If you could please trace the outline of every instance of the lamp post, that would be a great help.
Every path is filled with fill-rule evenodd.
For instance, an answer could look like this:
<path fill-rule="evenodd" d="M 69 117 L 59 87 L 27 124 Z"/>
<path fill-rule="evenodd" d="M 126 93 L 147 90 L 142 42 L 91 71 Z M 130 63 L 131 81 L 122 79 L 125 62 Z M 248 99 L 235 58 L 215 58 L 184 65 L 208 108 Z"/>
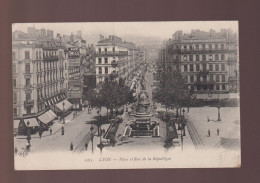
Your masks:
<path fill-rule="evenodd" d="M 65 124 L 65 110 L 64 105 L 65 107 L 65 102 L 62 103 L 63 107 L 63 124 Z"/>
<path fill-rule="evenodd" d="M 102 153 L 102 148 L 103 150 L 104 146 L 102 142 L 101 137 L 103 135 L 100 135 L 100 144 L 97 145 L 98 148 L 100 148 L 100 153 Z"/>
<path fill-rule="evenodd" d="M 220 108 L 221 108 L 220 104 L 219 93 L 218 94 L 218 106 L 217 104 L 218 112 L 218 117 L 217 121 L 221 121 L 220 112 Z"/>
<path fill-rule="evenodd" d="M 213 95 L 213 91 L 212 90 L 208 90 L 208 95 L 210 102 L 211 100 L 211 99 Z"/>
<path fill-rule="evenodd" d="M 99 109 L 98 108 L 97 113 L 99 117 L 99 120 L 97 120 L 98 134 L 98 136 L 100 136 L 100 132 L 99 128 L 100 128 L 101 114 L 101 109 Z"/>
<path fill-rule="evenodd" d="M 183 129 L 181 129 L 181 148 L 183 152 Z"/>
<path fill-rule="evenodd" d="M 27 139 L 29 146 L 31 146 L 30 141 L 31 139 L 31 135 L 29 127 L 30 123 L 28 119 L 27 124 Z"/>
<path fill-rule="evenodd" d="M 93 152 L 93 141 L 94 137 L 93 130 L 94 129 L 92 125 L 91 125 L 90 129 L 91 131 L 91 135 L 92 149 L 92 154 Z"/>

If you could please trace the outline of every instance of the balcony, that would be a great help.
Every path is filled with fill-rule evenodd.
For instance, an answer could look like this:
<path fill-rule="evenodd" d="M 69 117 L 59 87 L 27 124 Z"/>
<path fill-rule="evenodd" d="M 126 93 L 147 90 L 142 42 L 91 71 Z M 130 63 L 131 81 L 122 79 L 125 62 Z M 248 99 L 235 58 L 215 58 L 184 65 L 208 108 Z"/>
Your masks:
<path fill-rule="evenodd" d="M 212 49 L 206 48 L 204 49 L 191 49 L 193 50 L 187 49 L 182 49 L 179 51 L 183 54 L 191 54 L 195 53 L 193 54 L 206 53 L 204 52 L 211 53 L 217 53 L 226 52 L 230 50 L 226 48 L 222 49 L 218 48 L 220 49 Z"/>
<path fill-rule="evenodd" d="M 215 81 L 197 81 L 193 84 L 198 85 L 214 85 L 215 83 Z"/>
<path fill-rule="evenodd" d="M 229 76 L 228 81 L 229 82 L 237 82 L 238 81 L 238 77 L 234 76 Z"/>
<path fill-rule="evenodd" d="M 36 114 L 37 113 L 32 113 L 28 114 L 23 114 L 23 117 L 37 117 Z"/>
<path fill-rule="evenodd" d="M 237 63 L 238 61 L 237 57 L 228 57 L 227 62 L 230 66 L 231 65 Z"/>
<path fill-rule="evenodd" d="M 47 56 L 43 57 L 43 60 L 46 61 L 58 61 L 58 56 L 50 56 L 46 57 Z"/>
<path fill-rule="evenodd" d="M 128 56 L 128 51 L 118 51 L 112 52 L 114 51 L 109 51 L 107 52 L 104 51 L 100 52 L 96 52 L 96 56 Z"/>
<path fill-rule="evenodd" d="M 34 104 L 34 100 L 27 100 L 25 101 L 24 102 L 24 106 L 27 107 L 35 105 Z"/>
<path fill-rule="evenodd" d="M 26 75 L 30 75 L 34 73 L 30 70 L 27 70 L 23 73 Z"/>
<path fill-rule="evenodd" d="M 32 88 L 32 85 L 30 84 L 28 84 L 23 87 L 25 88 Z"/>
<path fill-rule="evenodd" d="M 202 70 L 198 73 L 201 75 L 205 75 L 209 74 L 209 70 Z"/>

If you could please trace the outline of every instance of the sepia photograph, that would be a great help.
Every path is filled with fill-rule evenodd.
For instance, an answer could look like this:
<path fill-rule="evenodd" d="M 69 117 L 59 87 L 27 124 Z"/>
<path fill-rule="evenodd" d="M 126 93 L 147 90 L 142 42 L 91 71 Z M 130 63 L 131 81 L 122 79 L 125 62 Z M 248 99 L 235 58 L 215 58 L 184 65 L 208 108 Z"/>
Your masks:
<path fill-rule="evenodd" d="M 155 168 L 241 168 L 240 107 L 239 37 L 238 21 L 152 21 L 150 22 L 100 22 L 36 23 L 12 23 L 12 65 L 13 93 L 13 124 L 14 166 L 15 170 L 63 170 L 86 169 L 132 169 Z"/>

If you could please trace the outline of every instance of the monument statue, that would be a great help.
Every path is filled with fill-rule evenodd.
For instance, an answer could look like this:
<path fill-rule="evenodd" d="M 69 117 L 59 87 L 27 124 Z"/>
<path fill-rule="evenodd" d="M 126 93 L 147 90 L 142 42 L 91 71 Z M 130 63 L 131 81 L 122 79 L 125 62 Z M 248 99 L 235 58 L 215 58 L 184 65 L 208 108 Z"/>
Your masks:
<path fill-rule="evenodd" d="M 147 110 L 150 105 L 149 97 L 146 91 L 142 90 L 141 90 L 138 96 L 137 106 L 136 113 L 138 114 L 142 113 L 145 114 L 149 114 Z"/>

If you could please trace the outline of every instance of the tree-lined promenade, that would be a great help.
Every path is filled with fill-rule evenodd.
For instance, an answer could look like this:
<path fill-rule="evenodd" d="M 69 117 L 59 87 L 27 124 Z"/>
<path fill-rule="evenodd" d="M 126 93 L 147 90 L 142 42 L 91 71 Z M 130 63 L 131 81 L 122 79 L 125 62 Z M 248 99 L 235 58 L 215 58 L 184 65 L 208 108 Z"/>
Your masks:
<path fill-rule="evenodd" d="M 187 84 L 185 84 L 185 80 L 182 75 L 178 72 L 165 72 L 160 75 L 159 81 L 159 85 L 156 91 L 155 90 L 154 99 L 159 103 L 160 103 L 165 106 L 166 112 L 170 109 L 176 109 L 176 115 L 178 116 L 180 110 L 180 114 L 183 107 L 185 107 L 189 108 L 193 99 L 192 94 L 189 90 Z"/>
<path fill-rule="evenodd" d="M 112 73 L 105 81 L 98 90 L 90 90 L 90 91 L 86 93 L 86 99 L 89 103 L 90 106 L 96 108 L 100 110 L 104 107 L 106 108 L 107 112 L 107 120 L 108 120 L 119 114 L 124 106 L 132 103 L 135 102 L 135 98 L 133 95 L 134 91 L 130 89 L 130 87 L 126 84 L 125 80 L 121 78 L 117 79 L 115 77 Z M 99 121 L 98 125 L 99 127 L 104 123 L 108 121 Z"/>

